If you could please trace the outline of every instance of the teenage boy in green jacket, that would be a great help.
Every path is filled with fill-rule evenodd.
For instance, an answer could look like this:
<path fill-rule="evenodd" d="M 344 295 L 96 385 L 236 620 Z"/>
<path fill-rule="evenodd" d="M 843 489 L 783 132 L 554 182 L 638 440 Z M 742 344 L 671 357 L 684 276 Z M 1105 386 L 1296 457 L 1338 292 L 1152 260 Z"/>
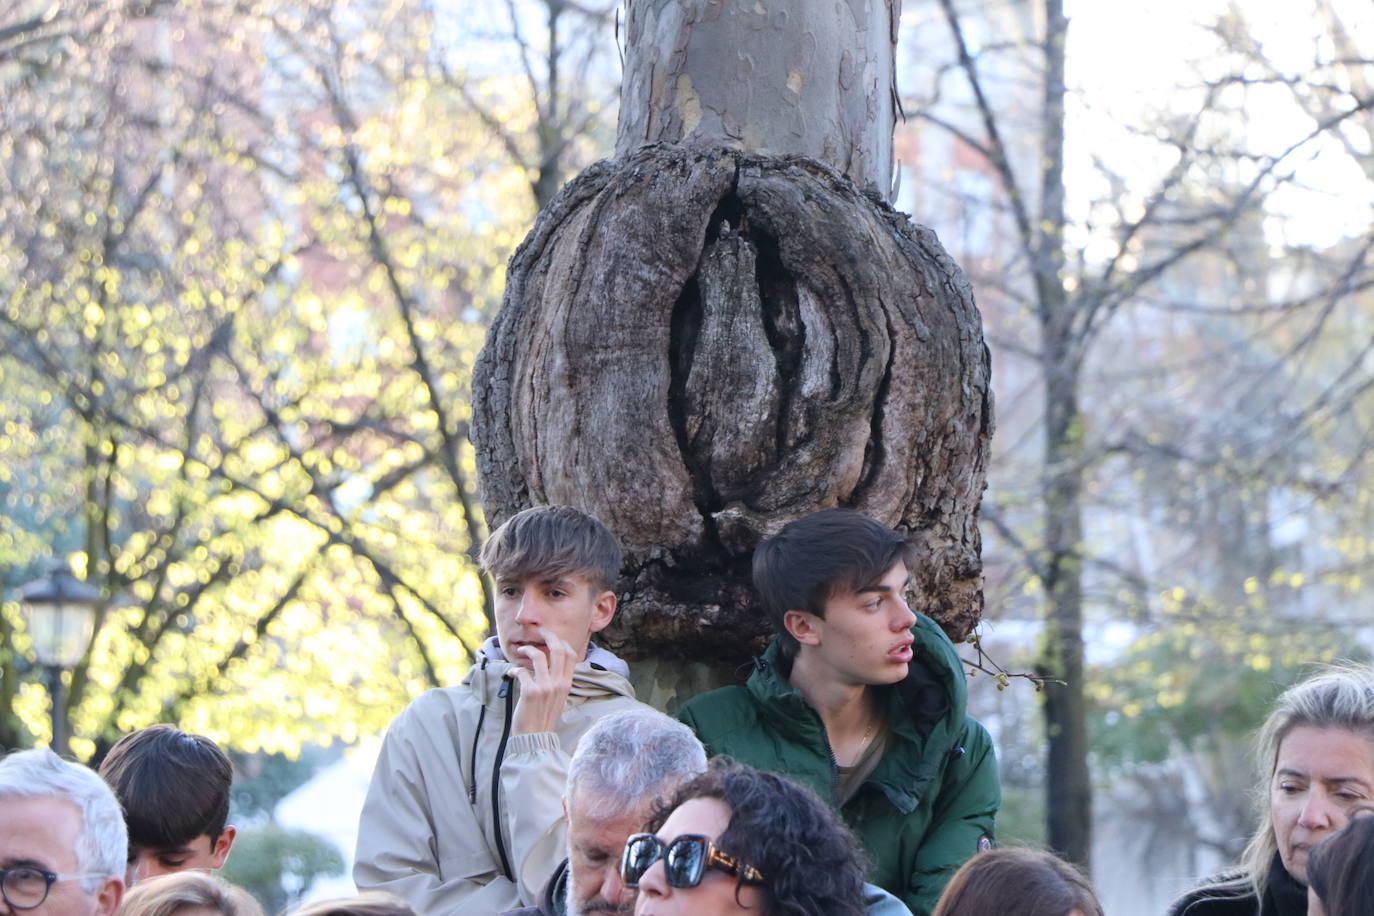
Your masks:
<path fill-rule="evenodd" d="M 950 641 L 933 621 L 908 609 L 908 545 L 901 535 L 860 513 L 835 508 L 792 521 L 755 551 L 752 578 L 777 633 L 744 686 L 718 689 L 687 702 L 678 716 L 696 731 L 710 755 L 723 754 L 803 783 L 832 801 L 862 840 L 873 865 L 868 880 L 902 899 L 916 916 L 930 913 L 950 875 L 967 859 L 990 845 L 1001 792 L 996 761 L 988 731 L 965 713 L 966 687 L 962 665 Z"/>

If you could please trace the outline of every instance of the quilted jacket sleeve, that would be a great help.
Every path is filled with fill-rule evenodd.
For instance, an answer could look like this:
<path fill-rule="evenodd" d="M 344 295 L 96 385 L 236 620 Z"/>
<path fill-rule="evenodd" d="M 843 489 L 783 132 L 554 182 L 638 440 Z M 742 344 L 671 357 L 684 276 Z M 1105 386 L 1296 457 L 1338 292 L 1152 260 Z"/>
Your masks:
<path fill-rule="evenodd" d="M 1000 778 L 992 742 L 983 725 L 967 717 L 961 745 L 965 753 L 950 760 L 946 767 L 932 821 L 914 861 L 910 885 L 912 891 L 904 896 L 904 901 L 916 916 L 930 913 L 949 879 L 961 864 L 994 839 L 994 820 L 1001 803 Z"/>

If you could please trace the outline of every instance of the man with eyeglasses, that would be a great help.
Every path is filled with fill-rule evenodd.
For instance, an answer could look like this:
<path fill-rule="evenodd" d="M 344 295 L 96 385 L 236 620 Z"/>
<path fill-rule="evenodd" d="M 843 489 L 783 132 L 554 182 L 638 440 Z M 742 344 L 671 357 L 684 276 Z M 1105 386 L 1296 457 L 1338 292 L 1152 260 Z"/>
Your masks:
<path fill-rule="evenodd" d="M 24 913 L 33 916 L 113 916 L 123 898 L 127 837 L 123 816 L 111 790 L 94 772 L 78 764 L 66 762 L 46 748 L 13 753 L 0 760 L 0 902 L 0 916 Z"/>

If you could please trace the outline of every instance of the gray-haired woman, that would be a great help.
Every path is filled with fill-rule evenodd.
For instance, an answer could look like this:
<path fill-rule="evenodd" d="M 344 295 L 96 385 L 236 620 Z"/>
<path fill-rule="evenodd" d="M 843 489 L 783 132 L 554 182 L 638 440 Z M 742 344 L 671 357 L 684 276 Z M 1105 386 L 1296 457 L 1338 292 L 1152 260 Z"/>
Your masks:
<path fill-rule="evenodd" d="M 1187 893 L 1172 905 L 1169 916 L 1305 916 L 1307 909 L 1307 856 L 1314 844 L 1348 824 L 1351 812 L 1374 801 L 1374 667 L 1354 665 L 1329 669 L 1284 691 L 1257 736 L 1262 781 L 1259 802 L 1260 825 L 1245 851 L 1239 868 Z"/>

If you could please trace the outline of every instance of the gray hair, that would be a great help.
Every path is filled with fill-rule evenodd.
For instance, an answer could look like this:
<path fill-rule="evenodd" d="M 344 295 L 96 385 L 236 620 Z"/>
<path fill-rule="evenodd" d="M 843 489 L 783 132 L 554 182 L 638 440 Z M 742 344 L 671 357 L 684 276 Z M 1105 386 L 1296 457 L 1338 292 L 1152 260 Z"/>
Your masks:
<path fill-rule="evenodd" d="M 589 803 L 585 812 L 594 817 L 612 817 L 644 809 L 660 797 L 668 795 L 682 782 L 704 771 L 707 765 L 704 748 L 690 728 L 649 707 L 642 707 L 601 717 L 579 740 L 569 766 L 566 795 L 570 801 L 576 792 L 578 799 Z"/>
<path fill-rule="evenodd" d="M 12 753 L 0 760 L 0 799 L 55 797 L 70 801 L 81 813 L 83 824 L 75 851 L 81 872 L 123 879 L 127 863 L 128 842 L 124 817 L 113 792 L 95 772 L 84 766 L 63 760 L 46 747 Z M 93 892 L 100 884 L 100 877 L 85 880 L 86 892 Z"/>
<path fill-rule="evenodd" d="M 1240 860 L 1245 876 L 1263 898 L 1269 869 L 1277 848 L 1269 796 L 1269 787 L 1276 768 L 1279 749 L 1283 741 L 1294 728 L 1306 726 L 1320 729 L 1335 728 L 1349 730 L 1374 744 L 1374 666 L 1345 664 L 1325 668 L 1315 676 L 1283 691 L 1256 737 L 1256 754 L 1260 767 L 1260 783 L 1256 797 L 1259 825 Z"/>

